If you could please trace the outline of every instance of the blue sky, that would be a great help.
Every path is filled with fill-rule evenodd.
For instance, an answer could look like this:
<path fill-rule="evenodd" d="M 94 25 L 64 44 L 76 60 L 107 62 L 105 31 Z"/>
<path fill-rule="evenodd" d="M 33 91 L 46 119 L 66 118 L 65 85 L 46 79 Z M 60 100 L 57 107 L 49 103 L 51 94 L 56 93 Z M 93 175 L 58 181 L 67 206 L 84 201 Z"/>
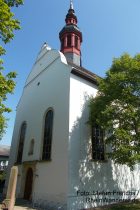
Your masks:
<path fill-rule="evenodd" d="M 140 0 L 73 0 L 75 12 L 78 18 L 78 25 L 83 33 L 82 54 L 82 65 L 89 70 L 103 77 L 111 65 L 113 57 L 118 57 L 125 52 L 129 52 L 132 56 L 140 52 Z M 69 0 L 25 0 L 24 5 L 18 8 L 14 8 L 13 11 L 15 15 L 21 22 L 21 30 L 15 32 L 15 38 L 11 43 L 6 46 L 7 53 L 4 57 L 4 65 L 6 70 L 5 72 L 16 70 L 18 74 L 16 80 L 17 84 L 13 95 L 9 95 L 6 104 L 12 108 L 13 112 L 5 116 L 9 119 L 6 133 L 3 137 L 1 144 L 10 145 L 12 137 L 13 130 L 16 112 L 16 106 L 19 100 L 27 77 L 32 67 L 38 53 L 43 43 L 46 42 L 53 48 L 60 49 L 59 32 L 65 24 L 65 16 L 68 10 L 70 2 Z"/>

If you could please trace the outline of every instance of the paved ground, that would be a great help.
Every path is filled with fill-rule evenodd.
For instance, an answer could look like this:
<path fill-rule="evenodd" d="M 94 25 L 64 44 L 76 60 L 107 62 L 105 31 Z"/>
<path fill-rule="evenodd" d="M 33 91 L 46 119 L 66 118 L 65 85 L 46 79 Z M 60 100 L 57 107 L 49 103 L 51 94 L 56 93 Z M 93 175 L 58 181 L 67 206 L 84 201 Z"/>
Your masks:
<path fill-rule="evenodd" d="M 15 204 L 14 210 L 40 210 L 37 208 L 32 208 L 32 204 L 25 200 L 21 199 L 17 199 L 16 202 L 16 206 Z M 0 210 L 1 210 L 1 204 L 3 200 L 2 196 L 0 199 Z"/>
<path fill-rule="evenodd" d="M 29 207 L 16 206 L 15 205 L 14 210 L 36 210 Z"/>
<path fill-rule="evenodd" d="M 14 210 L 35 210 L 35 209 L 29 207 L 25 207 L 25 206 L 16 206 L 14 207 Z M 0 205 L 0 209 L 1 209 L 1 205 Z M 37 209 L 36 209 L 37 210 Z"/>
<path fill-rule="evenodd" d="M 14 208 L 14 210 L 39 210 L 34 208 L 29 207 L 25 206 L 27 207 L 23 206 L 17 206 L 17 204 Z M 1 210 L 1 206 L 0 204 L 0 208 Z"/>
<path fill-rule="evenodd" d="M 27 207 L 18 206 L 15 206 L 14 209 L 15 210 L 35 210 Z M 0 204 L 0 208 L 1 210 L 1 206 Z"/>

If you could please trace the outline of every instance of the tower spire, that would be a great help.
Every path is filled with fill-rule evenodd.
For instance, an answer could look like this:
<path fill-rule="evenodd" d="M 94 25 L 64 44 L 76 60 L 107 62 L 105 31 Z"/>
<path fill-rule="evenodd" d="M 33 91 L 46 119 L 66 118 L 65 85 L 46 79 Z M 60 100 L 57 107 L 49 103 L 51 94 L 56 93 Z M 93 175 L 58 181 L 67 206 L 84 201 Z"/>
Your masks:
<path fill-rule="evenodd" d="M 73 11 L 74 8 L 73 4 L 73 0 L 70 0 L 70 9 L 72 9 Z"/>
<path fill-rule="evenodd" d="M 68 12 L 65 19 L 66 24 L 62 29 L 59 34 L 59 36 L 61 44 L 61 52 L 65 55 L 68 62 L 71 62 L 77 65 L 81 66 L 81 48 L 82 38 L 82 34 L 80 30 L 77 25 L 77 17 L 76 17 L 73 5 L 73 0 L 70 0 L 70 7 L 68 10 Z"/>

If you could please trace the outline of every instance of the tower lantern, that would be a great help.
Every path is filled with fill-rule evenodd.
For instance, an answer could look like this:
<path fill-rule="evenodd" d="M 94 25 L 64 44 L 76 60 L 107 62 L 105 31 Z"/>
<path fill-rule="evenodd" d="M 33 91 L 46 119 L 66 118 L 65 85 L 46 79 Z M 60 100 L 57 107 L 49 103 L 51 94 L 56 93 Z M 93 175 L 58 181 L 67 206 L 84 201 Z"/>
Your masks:
<path fill-rule="evenodd" d="M 82 38 L 82 34 L 80 30 L 77 25 L 77 17 L 76 17 L 74 9 L 72 0 L 70 2 L 70 7 L 66 16 L 65 20 L 66 24 L 60 32 L 59 35 L 60 40 L 61 44 L 61 51 L 66 57 L 68 62 L 71 62 L 79 66 L 81 66 L 81 48 Z"/>

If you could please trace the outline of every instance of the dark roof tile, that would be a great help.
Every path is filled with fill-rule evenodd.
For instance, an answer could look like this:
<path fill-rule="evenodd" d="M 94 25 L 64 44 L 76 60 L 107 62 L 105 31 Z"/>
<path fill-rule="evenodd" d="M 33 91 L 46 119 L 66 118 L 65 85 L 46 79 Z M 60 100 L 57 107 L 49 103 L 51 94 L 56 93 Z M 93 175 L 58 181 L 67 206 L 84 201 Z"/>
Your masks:
<path fill-rule="evenodd" d="M 82 78 L 91 82 L 92 83 L 93 83 L 98 86 L 98 80 L 96 79 L 100 78 L 101 78 L 101 77 L 86 69 L 80 66 L 78 66 L 72 63 L 73 62 L 69 62 L 67 63 L 73 67 L 73 68 L 71 72 L 72 73 Z"/>

